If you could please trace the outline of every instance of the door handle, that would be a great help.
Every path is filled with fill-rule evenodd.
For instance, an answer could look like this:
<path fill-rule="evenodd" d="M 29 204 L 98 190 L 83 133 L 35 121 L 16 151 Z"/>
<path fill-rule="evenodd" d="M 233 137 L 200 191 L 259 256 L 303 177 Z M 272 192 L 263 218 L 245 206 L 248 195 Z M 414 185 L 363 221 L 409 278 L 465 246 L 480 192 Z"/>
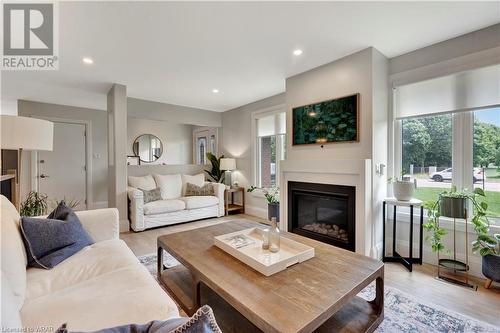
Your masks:
<path fill-rule="evenodd" d="M 41 173 L 40 178 L 44 179 L 45 178 L 49 178 L 49 176 L 44 174 L 42 174 Z"/>

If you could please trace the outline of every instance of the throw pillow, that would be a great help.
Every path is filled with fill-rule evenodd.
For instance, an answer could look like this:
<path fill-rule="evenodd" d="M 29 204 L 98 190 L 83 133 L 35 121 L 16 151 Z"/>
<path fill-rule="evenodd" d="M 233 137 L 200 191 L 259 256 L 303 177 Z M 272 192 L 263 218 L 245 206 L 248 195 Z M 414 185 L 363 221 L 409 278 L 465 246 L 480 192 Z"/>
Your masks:
<path fill-rule="evenodd" d="M 154 177 L 158 186 L 161 190 L 161 195 L 162 199 L 166 200 L 171 199 L 176 199 L 182 197 L 182 180 L 180 174 L 167 175 L 163 175 L 155 174 Z"/>
<path fill-rule="evenodd" d="M 214 196 L 215 194 L 214 190 L 213 185 L 212 183 L 207 183 L 201 187 L 187 182 L 186 187 L 186 191 L 185 196 Z"/>
<path fill-rule="evenodd" d="M 138 177 L 130 176 L 128 178 L 128 182 L 129 186 L 142 190 L 147 190 L 147 191 L 155 189 L 157 186 L 155 181 L 152 175 L 145 175 L 147 176 L 142 176 Z"/>
<path fill-rule="evenodd" d="M 216 322 L 212 309 L 208 305 L 204 305 L 196 311 L 196 313 L 190 318 L 176 318 L 164 321 L 155 320 L 145 324 L 133 324 L 104 329 L 93 332 L 94 333 L 223 333 Z M 55 333 L 69 333 L 71 328 L 67 327 L 64 323 Z"/>
<path fill-rule="evenodd" d="M 21 229 L 26 248 L 28 260 L 28 266 L 47 269 L 51 269 L 61 262 L 78 252 L 86 246 L 93 244 L 93 241 L 83 227 L 75 212 L 62 201 L 47 218 L 38 218 L 22 217 L 21 222 Z"/>
<path fill-rule="evenodd" d="M 200 187 L 204 185 L 205 183 L 205 175 L 202 173 L 195 175 L 182 175 L 182 192 L 185 197 L 187 183 L 190 183 Z"/>
<path fill-rule="evenodd" d="M 161 192 L 160 188 L 155 188 L 155 189 L 147 191 L 146 190 L 142 190 L 143 193 L 144 203 L 145 204 L 149 202 L 151 202 L 161 200 Z"/>

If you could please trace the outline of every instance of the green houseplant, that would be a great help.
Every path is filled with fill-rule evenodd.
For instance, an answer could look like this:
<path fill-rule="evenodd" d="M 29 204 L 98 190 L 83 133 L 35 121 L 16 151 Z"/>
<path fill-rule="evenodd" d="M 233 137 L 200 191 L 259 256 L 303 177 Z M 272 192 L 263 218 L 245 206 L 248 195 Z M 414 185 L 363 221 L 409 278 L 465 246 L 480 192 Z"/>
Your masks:
<path fill-rule="evenodd" d="M 224 181 L 225 176 L 225 172 L 220 169 L 220 160 L 225 157 L 222 154 L 219 158 L 212 153 L 208 152 L 206 155 L 207 159 L 210 161 L 211 165 L 211 169 L 209 170 L 205 170 L 208 176 L 211 181 L 219 183 L 223 183 Z"/>
<path fill-rule="evenodd" d="M 47 206 L 48 208 L 47 199 L 47 195 L 34 191 L 30 191 L 25 199 L 22 203 L 20 207 L 20 215 L 30 217 L 44 215 L 47 213 Z"/>
<path fill-rule="evenodd" d="M 275 216 L 278 223 L 280 220 L 280 208 L 279 187 L 273 187 L 268 189 L 264 188 L 260 189 L 264 195 L 267 201 L 268 205 L 268 219 L 271 220 Z M 259 188 L 252 185 L 246 192 L 253 192 Z"/>

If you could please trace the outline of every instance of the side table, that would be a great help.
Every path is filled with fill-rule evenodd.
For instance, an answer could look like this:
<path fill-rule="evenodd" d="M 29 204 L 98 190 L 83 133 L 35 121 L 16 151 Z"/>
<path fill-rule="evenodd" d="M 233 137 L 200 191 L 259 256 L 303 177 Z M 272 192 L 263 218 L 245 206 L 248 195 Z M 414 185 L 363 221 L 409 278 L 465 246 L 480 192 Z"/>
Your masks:
<path fill-rule="evenodd" d="M 412 264 L 422 264 L 423 240 L 423 202 L 417 199 L 413 199 L 409 201 L 400 201 L 395 198 L 386 198 L 383 203 L 383 262 L 398 262 L 402 264 L 412 273 Z M 410 207 L 410 216 L 409 239 L 409 257 L 404 257 L 397 252 L 396 243 L 396 235 L 397 215 L 396 210 L 397 206 Z M 392 256 L 386 256 L 386 226 L 385 228 L 386 220 L 386 205 L 393 205 L 393 211 L 392 250 L 393 251 Z M 419 257 L 415 258 L 413 256 L 413 224 L 414 216 L 413 218 L 414 208 L 420 208 L 419 235 Z"/>
<path fill-rule="evenodd" d="M 230 189 L 226 188 L 224 195 L 225 215 L 228 215 L 232 213 L 237 213 L 244 214 L 245 212 L 245 191 L 244 187 L 231 187 Z M 237 192 L 241 193 L 241 204 L 235 204 L 234 201 L 234 193 L 239 193 Z"/>

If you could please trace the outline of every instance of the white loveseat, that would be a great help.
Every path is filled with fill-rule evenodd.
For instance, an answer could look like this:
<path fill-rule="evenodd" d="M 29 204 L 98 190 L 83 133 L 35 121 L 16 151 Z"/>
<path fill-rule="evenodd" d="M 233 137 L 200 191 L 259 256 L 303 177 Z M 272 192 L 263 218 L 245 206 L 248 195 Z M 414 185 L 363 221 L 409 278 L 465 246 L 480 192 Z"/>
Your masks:
<path fill-rule="evenodd" d="M 197 220 L 207 218 L 224 216 L 224 197 L 225 185 L 218 183 L 212 183 L 206 182 L 203 174 L 193 175 L 195 176 L 177 174 L 171 175 L 160 175 L 156 174 L 139 177 L 129 177 L 128 197 L 129 199 L 129 212 L 131 227 L 134 231 L 142 231 L 146 229 L 156 227 Z M 185 196 L 186 183 L 202 186 L 208 183 L 214 188 L 214 196 Z M 152 190 L 159 187 L 161 191 L 161 200 L 145 203 L 143 190 Z"/>
<path fill-rule="evenodd" d="M 5 197 L 1 196 L 1 318 L 2 329 L 12 332 L 51 332 L 67 322 L 69 331 L 91 331 L 131 323 L 144 323 L 154 320 L 163 320 L 180 316 L 175 304 L 149 273 L 123 241 L 119 239 L 119 222 L 117 209 L 103 209 L 78 212 L 77 214 L 85 228 L 95 242 L 50 270 L 26 268 L 27 260 L 19 225 L 19 215 L 15 208 Z"/>

